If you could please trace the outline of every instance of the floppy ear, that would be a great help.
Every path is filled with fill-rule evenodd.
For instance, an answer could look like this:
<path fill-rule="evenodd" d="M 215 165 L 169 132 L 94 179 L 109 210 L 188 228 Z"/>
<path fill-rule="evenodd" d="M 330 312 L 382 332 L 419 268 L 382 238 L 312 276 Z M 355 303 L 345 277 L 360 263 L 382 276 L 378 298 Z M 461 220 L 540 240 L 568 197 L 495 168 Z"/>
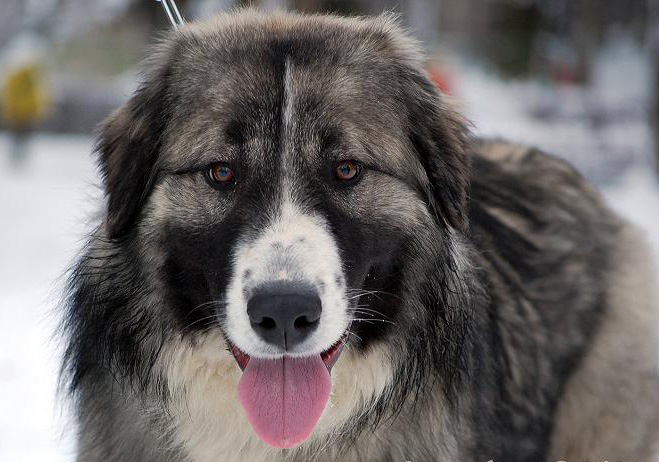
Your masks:
<path fill-rule="evenodd" d="M 408 69 L 406 98 L 409 111 L 409 138 L 426 172 L 429 182 L 425 187 L 430 206 L 444 223 L 459 231 L 466 231 L 468 226 L 467 213 L 467 206 L 470 172 L 470 164 L 468 156 L 468 142 L 469 132 L 465 120 L 445 103 L 434 85 L 422 69 Z"/>
<path fill-rule="evenodd" d="M 102 125 L 95 149 L 98 154 L 107 202 L 105 222 L 109 238 L 114 239 L 120 238 L 129 232 L 153 186 L 157 173 L 156 169 L 158 157 L 162 143 L 162 135 L 167 125 L 169 118 L 167 71 L 161 68 L 150 73 L 130 100 L 123 106 L 114 112 Z"/>

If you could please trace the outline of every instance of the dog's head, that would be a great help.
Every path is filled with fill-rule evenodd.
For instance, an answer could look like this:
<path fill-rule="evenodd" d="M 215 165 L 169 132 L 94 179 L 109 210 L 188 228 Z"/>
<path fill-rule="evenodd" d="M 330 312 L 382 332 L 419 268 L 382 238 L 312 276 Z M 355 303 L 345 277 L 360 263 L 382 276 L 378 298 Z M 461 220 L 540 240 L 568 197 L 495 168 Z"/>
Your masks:
<path fill-rule="evenodd" d="M 154 285 L 146 290 L 162 304 L 152 315 L 161 317 L 171 342 L 188 340 L 190 350 L 205 348 L 206 361 L 231 361 L 237 376 L 243 370 L 238 392 L 252 426 L 263 439 L 276 447 L 293 447 L 308 437 L 323 412 L 332 386 L 330 372 L 355 385 L 332 399 L 350 401 L 350 413 L 387 385 L 405 351 L 442 340 L 428 338 L 440 331 L 430 328 L 447 314 L 435 287 L 449 288 L 446 274 L 456 270 L 455 241 L 466 226 L 466 203 L 468 180 L 464 124 L 444 103 L 426 74 L 416 44 L 403 34 L 391 18 L 358 19 L 280 14 L 268 16 L 246 11 L 183 28 L 160 46 L 137 93 L 105 123 L 98 146 L 107 195 L 106 233 L 113 241 L 137 249 L 142 271 Z"/>

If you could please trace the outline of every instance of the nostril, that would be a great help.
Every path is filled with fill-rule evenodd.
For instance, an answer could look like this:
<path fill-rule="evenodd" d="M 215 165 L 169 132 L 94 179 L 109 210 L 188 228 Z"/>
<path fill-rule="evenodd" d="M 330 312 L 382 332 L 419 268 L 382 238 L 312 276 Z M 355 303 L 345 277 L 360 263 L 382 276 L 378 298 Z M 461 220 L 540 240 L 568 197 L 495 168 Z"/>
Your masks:
<path fill-rule="evenodd" d="M 318 318 L 311 320 L 308 319 L 307 316 L 302 316 L 295 319 L 294 324 L 294 328 L 297 329 L 304 329 L 308 328 L 313 327 L 318 323 Z"/>
<path fill-rule="evenodd" d="M 264 329 L 269 330 L 275 329 L 277 327 L 276 322 L 273 318 L 269 317 L 263 317 L 260 321 L 260 322 L 253 323 Z"/>

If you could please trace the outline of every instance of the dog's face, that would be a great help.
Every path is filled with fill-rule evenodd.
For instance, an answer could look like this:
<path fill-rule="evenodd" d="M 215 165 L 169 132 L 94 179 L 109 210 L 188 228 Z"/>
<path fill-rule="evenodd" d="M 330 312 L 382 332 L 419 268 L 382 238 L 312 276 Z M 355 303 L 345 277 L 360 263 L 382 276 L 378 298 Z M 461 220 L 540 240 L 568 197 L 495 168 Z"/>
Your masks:
<path fill-rule="evenodd" d="M 206 25 L 189 27 L 161 47 L 141 89 L 106 123 L 99 147 L 108 196 L 107 235 L 136 249 L 163 303 L 157 314 L 170 332 L 182 337 L 221 333 L 227 344 L 217 344 L 218 354 L 228 346 L 243 373 L 239 393 L 250 421 L 261 437 L 275 446 L 288 447 L 305 440 L 326 405 L 332 366 L 341 367 L 340 353 L 347 341 L 350 355 L 366 358 L 379 345 L 396 345 L 395 339 L 426 319 L 411 285 L 420 284 L 430 255 L 450 248 L 452 235 L 464 228 L 466 176 L 463 124 L 445 108 L 423 71 L 414 47 L 388 19 L 349 20 L 241 13 Z M 282 404 L 263 417 L 263 404 L 281 398 Z M 342 371 L 359 377 L 359 369 Z"/>

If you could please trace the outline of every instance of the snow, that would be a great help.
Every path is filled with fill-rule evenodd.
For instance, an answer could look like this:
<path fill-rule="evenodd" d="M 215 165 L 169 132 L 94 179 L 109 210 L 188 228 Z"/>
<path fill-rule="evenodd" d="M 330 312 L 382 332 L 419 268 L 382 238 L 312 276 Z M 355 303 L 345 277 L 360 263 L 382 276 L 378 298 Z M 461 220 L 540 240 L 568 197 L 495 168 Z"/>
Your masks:
<path fill-rule="evenodd" d="M 581 170 L 587 178 L 597 183 L 606 183 L 619 180 L 620 171 L 635 164 L 646 163 L 653 148 L 651 127 L 648 121 L 651 81 L 650 59 L 646 53 L 623 38 L 618 38 L 605 46 L 594 58 L 593 84 L 584 87 L 539 80 L 500 80 L 479 66 L 454 58 L 455 91 L 459 106 L 473 125 L 477 135 L 501 137 L 538 147 L 568 160 Z"/>
<path fill-rule="evenodd" d="M 57 329 L 57 317 L 52 313 L 59 299 L 63 274 L 82 245 L 101 196 L 91 155 L 92 139 L 85 137 L 37 135 L 28 143 L 29 160 L 17 170 L 9 162 L 9 138 L 0 134 L 0 433 L 0 460 L 4 462 L 73 460 L 72 426 L 69 416 L 55 396 L 58 355 L 57 342 L 52 338 Z M 616 210 L 645 229 L 659 254 L 659 187 L 649 160 L 649 135 L 642 123 L 617 124 L 622 133 L 609 135 L 622 138 L 636 137 L 636 144 L 629 144 L 632 154 L 623 164 L 628 167 L 623 173 L 614 161 L 605 175 L 598 171 L 593 160 L 592 130 L 576 122 L 533 120 L 522 102 L 532 99 L 539 90 L 532 84 L 504 84 L 478 72 L 467 72 L 460 85 L 461 93 L 467 94 L 466 112 L 476 122 L 476 133 L 499 136 L 535 144 L 552 151 L 556 148 L 566 148 L 566 157 L 585 149 L 577 164 L 593 179 L 607 177 L 605 196 Z M 577 89 L 561 91 L 567 106 Z M 531 92 L 531 97 L 515 98 L 525 92 Z"/>
<path fill-rule="evenodd" d="M 9 165 L 9 142 L 6 136 L 0 136 L 0 399 L 0 459 L 4 462 L 73 460 L 71 434 L 63 429 L 70 429 L 69 420 L 55 396 L 56 379 L 59 360 L 53 335 L 56 329 L 56 318 L 52 311 L 59 299 L 63 273 L 84 240 L 87 219 L 96 203 L 89 198 L 96 194 L 94 169 L 89 154 L 91 147 L 91 139 L 54 136 L 38 136 L 29 143 L 29 161 L 18 170 Z"/>

